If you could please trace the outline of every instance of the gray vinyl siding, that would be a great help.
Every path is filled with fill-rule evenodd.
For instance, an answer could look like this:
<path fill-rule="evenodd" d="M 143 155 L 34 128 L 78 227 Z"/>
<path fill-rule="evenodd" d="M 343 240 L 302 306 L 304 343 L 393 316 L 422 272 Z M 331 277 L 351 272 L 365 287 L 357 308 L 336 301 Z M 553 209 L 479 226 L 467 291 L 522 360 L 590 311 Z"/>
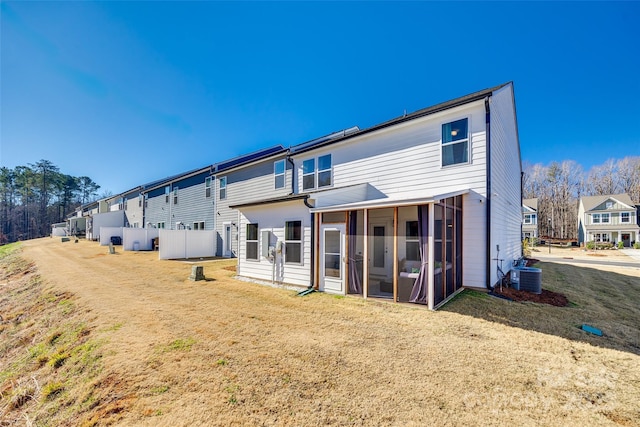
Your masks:
<path fill-rule="evenodd" d="M 187 184 L 186 180 L 173 182 L 172 191 L 170 195 L 171 213 L 172 223 L 170 228 L 168 223 L 166 228 L 176 229 L 176 222 L 181 222 L 187 227 L 193 229 L 193 222 L 205 222 L 205 230 L 214 230 L 214 196 L 207 198 L 205 191 L 205 178 L 210 175 L 207 173 L 188 179 L 192 181 L 200 179 L 200 184 Z M 173 190 L 178 187 L 178 203 L 174 205 L 174 197 Z"/>
<path fill-rule="evenodd" d="M 216 175 L 215 189 L 216 205 L 216 230 L 219 236 L 218 255 L 223 257 L 224 243 L 224 226 L 230 224 L 235 224 L 231 229 L 231 248 L 233 257 L 238 257 L 238 233 L 239 215 L 238 211 L 229 207 L 236 205 L 284 196 L 291 194 L 291 164 L 285 160 L 285 184 L 283 188 L 275 189 L 274 162 L 285 159 L 285 156 L 279 156 L 251 164 L 225 173 L 224 171 Z M 219 184 L 222 177 L 227 177 L 226 199 L 220 200 L 220 189 Z"/>
<path fill-rule="evenodd" d="M 139 197 L 140 191 L 129 193 L 124 196 L 126 200 L 125 219 L 125 225 L 132 227 L 137 223 L 139 228 L 144 227 L 144 216 L 143 207 L 139 205 Z"/>
<path fill-rule="evenodd" d="M 490 258 L 497 258 L 496 245 L 500 245 L 499 259 L 503 259 L 503 271 L 508 272 L 513 260 L 521 256 L 522 197 L 521 190 L 521 163 L 515 114 L 515 108 L 512 85 L 508 85 L 494 92 L 491 99 L 490 108 L 491 120 L 490 124 L 491 140 L 491 227 Z M 491 285 L 498 281 L 496 266 L 493 262 L 490 267 L 491 279 Z"/>
<path fill-rule="evenodd" d="M 147 200 L 147 205 L 145 209 L 145 228 L 152 227 L 156 227 L 159 222 L 165 222 L 165 227 L 169 229 L 171 228 L 171 207 L 170 203 L 165 202 L 165 194 L 160 194 L 154 197 L 149 196 Z"/>

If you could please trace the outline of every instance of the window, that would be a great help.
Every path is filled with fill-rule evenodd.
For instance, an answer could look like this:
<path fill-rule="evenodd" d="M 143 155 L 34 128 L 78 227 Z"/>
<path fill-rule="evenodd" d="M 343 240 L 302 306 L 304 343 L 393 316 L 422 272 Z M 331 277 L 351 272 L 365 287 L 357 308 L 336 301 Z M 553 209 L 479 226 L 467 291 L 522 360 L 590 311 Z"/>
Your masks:
<path fill-rule="evenodd" d="M 315 159 L 308 159 L 303 162 L 303 190 L 311 189 L 315 188 Z"/>
<path fill-rule="evenodd" d="M 302 264 L 302 221 L 287 221 L 285 224 L 285 263 L 290 264 Z"/>
<path fill-rule="evenodd" d="M 141 193 L 138 197 L 138 207 L 142 207 L 143 196 Z"/>
<path fill-rule="evenodd" d="M 274 162 L 274 169 L 275 189 L 284 188 L 285 184 L 285 160 L 282 160 Z"/>
<path fill-rule="evenodd" d="M 463 119 L 448 123 L 442 125 L 442 166 L 448 166 L 468 162 L 468 147 L 469 143 L 468 132 L 468 119 Z"/>
<path fill-rule="evenodd" d="M 225 177 L 223 177 L 219 179 L 219 183 L 220 187 L 219 192 L 219 199 L 222 200 L 226 199 L 226 192 L 227 178 Z"/>
<path fill-rule="evenodd" d="M 173 204 L 176 205 L 178 204 L 178 192 L 179 188 L 177 187 L 175 187 L 173 191 Z"/>
<path fill-rule="evenodd" d="M 205 196 L 206 198 L 210 198 L 211 196 L 211 185 L 212 179 L 211 177 L 207 177 L 206 179 L 205 177 Z"/>
<path fill-rule="evenodd" d="M 531 214 L 525 214 L 524 217 L 524 224 L 535 224 L 535 215 Z"/>
<path fill-rule="evenodd" d="M 258 260 L 258 223 L 254 224 L 247 224 L 246 229 L 246 260 Z"/>
<path fill-rule="evenodd" d="M 194 222 L 193 225 L 193 230 L 204 230 L 205 228 L 205 222 L 203 221 L 199 222 Z"/>
<path fill-rule="evenodd" d="M 621 223 L 630 223 L 630 213 L 628 212 L 622 212 L 621 215 Z"/>
<path fill-rule="evenodd" d="M 170 186 L 166 186 L 165 189 L 165 203 L 169 203 Z"/>
<path fill-rule="evenodd" d="M 124 210 L 127 210 L 128 204 L 128 199 L 124 198 L 123 199 L 123 206 Z"/>
<path fill-rule="evenodd" d="M 599 224 L 600 222 L 600 214 L 592 214 L 592 224 Z"/>
<path fill-rule="evenodd" d="M 165 227 L 165 222 L 158 222 L 157 224 L 157 228 L 160 229 L 164 229 Z"/>
<path fill-rule="evenodd" d="M 147 208 L 148 206 L 148 194 L 145 194 L 144 197 L 144 207 Z"/>
<path fill-rule="evenodd" d="M 418 221 L 406 221 L 406 241 L 405 245 L 406 253 L 406 261 L 420 261 L 419 239 L 418 230 Z"/>
<path fill-rule="evenodd" d="M 608 201 L 605 203 L 606 209 L 611 209 L 613 206 L 613 202 L 609 201 Z"/>
<path fill-rule="evenodd" d="M 610 214 L 608 213 L 602 213 L 601 216 L 601 221 L 603 224 L 611 222 L 610 221 Z"/>
<path fill-rule="evenodd" d="M 594 241 L 599 242 L 610 242 L 610 237 L 608 233 L 604 233 L 600 234 L 601 233 L 598 233 L 594 234 Z"/>
<path fill-rule="evenodd" d="M 316 159 L 314 158 L 303 161 L 303 190 L 306 190 L 315 188 L 327 187 L 332 185 L 332 157 L 330 153 L 326 155 L 317 158 L 317 169 L 316 166 Z"/>

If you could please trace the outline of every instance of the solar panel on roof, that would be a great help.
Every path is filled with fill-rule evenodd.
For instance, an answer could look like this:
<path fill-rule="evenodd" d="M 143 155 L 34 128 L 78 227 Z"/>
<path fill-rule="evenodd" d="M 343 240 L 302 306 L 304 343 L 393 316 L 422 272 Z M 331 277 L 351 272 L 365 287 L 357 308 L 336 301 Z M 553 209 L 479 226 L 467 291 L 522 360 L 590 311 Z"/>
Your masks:
<path fill-rule="evenodd" d="M 245 155 L 220 163 L 216 165 L 217 170 L 220 171 L 226 169 L 256 160 L 276 153 L 285 150 L 282 145 L 278 145 L 269 148 Z"/>

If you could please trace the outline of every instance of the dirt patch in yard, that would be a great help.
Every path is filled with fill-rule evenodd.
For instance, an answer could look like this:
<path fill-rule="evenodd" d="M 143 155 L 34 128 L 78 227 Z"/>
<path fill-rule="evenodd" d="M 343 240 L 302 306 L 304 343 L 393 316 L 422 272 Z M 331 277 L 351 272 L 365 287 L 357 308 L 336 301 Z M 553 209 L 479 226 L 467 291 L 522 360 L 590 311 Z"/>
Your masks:
<path fill-rule="evenodd" d="M 522 302 L 529 302 L 552 305 L 558 307 L 564 307 L 568 305 L 569 301 L 565 295 L 544 289 L 543 288 L 541 294 L 534 294 L 534 293 L 521 290 L 517 290 L 509 287 L 503 287 L 502 289 L 496 288 L 494 291 L 495 294 L 501 295 L 513 301 Z"/>

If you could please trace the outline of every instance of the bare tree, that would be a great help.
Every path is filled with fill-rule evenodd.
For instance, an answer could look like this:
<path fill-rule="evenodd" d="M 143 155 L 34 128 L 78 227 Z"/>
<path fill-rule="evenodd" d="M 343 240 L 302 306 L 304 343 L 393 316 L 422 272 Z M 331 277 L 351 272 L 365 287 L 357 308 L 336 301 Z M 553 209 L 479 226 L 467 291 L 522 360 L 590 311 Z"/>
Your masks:
<path fill-rule="evenodd" d="M 619 189 L 620 191 L 628 194 L 634 203 L 640 204 L 640 157 L 625 157 L 617 162 L 617 170 Z"/>

